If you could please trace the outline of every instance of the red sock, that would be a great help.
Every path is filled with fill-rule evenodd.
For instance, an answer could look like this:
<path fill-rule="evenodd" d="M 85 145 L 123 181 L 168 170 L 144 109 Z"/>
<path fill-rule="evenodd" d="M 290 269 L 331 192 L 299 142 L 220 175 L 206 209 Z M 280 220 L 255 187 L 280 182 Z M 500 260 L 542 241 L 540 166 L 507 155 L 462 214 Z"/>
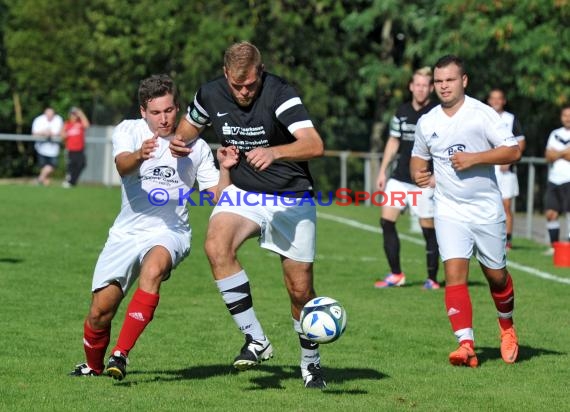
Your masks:
<path fill-rule="evenodd" d="M 84 335 L 83 339 L 87 365 L 100 375 L 104 369 L 104 358 L 110 339 L 111 328 L 105 329 L 95 330 L 90 327 L 86 320 L 84 323 Z"/>
<path fill-rule="evenodd" d="M 445 303 L 449 320 L 451 324 L 452 329 L 459 340 L 460 344 L 470 344 L 473 348 L 474 344 L 472 330 L 472 306 L 468 289 L 467 284 L 460 284 L 462 285 L 446 286 L 445 289 Z M 461 331 L 465 332 L 462 335 Z"/>
<path fill-rule="evenodd" d="M 137 340 L 152 319 L 159 300 L 159 295 L 145 292 L 139 288 L 135 292 L 131 301 L 128 306 L 126 316 L 118 338 L 117 345 L 113 349 L 113 353 L 118 350 L 127 357 L 129 352 L 134 346 Z"/>
<path fill-rule="evenodd" d="M 500 291 L 491 291 L 491 294 L 498 312 L 498 319 L 501 329 L 507 329 L 513 326 L 513 321 L 512 317 L 514 308 L 514 299 L 515 301 L 513 283 L 510 274 L 507 274 L 507 281 L 504 289 Z"/>

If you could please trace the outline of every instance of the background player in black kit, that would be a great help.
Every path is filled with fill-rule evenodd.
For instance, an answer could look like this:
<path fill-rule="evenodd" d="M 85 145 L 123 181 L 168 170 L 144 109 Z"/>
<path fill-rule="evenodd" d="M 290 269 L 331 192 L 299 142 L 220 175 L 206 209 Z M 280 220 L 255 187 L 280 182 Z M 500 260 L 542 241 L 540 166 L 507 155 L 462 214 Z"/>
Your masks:
<path fill-rule="evenodd" d="M 237 259 L 237 250 L 248 238 L 259 237 L 260 246 L 280 254 L 285 283 L 290 297 L 294 329 L 299 334 L 301 349 L 301 372 L 306 387 L 324 388 L 326 384 L 322 375 L 318 345 L 309 341 L 302 333 L 299 321 L 300 312 L 305 303 L 316 296 L 313 286 L 313 262 L 314 258 L 316 213 L 314 205 L 300 201 L 303 195 L 313 191 L 313 182 L 306 160 L 323 155 L 323 143 L 296 91 L 284 80 L 272 74 L 265 72 L 258 49 L 249 42 L 240 42 L 229 47 L 224 54 L 224 75 L 201 86 L 177 130 L 177 139 L 173 140 L 170 147 L 174 155 L 186 155 L 190 149 L 185 146 L 194 139 L 205 126 L 211 126 L 229 155 L 233 154 L 236 164 L 229 169 L 221 168 L 222 177 L 229 175 L 232 184 L 225 188 L 220 197 L 229 201 L 218 203 L 212 213 L 205 243 L 205 248 L 214 278 L 230 313 L 247 340 L 233 363 L 238 370 L 246 370 L 273 356 L 273 349 L 254 312 L 248 277 Z"/>
<path fill-rule="evenodd" d="M 411 153 L 414 143 L 414 136 L 416 124 L 420 117 L 431 110 L 438 103 L 430 101 L 430 95 L 433 90 L 432 73 L 428 66 L 415 71 L 409 84 L 409 89 L 412 94 L 412 100 L 401 105 L 392 119 L 390 127 L 390 136 L 385 147 L 384 154 L 377 179 L 377 187 L 388 194 L 392 192 L 406 193 L 414 190 L 415 184 L 412 182 L 409 169 Z M 405 284 L 406 277 L 401 268 L 400 261 L 400 242 L 396 227 L 396 222 L 403 209 L 407 206 L 412 212 L 412 217 L 417 216 L 426 242 L 427 277 L 423 285 L 424 289 L 431 290 L 440 288 L 437 279 L 439 252 L 434 228 L 433 211 L 433 188 L 422 189 L 422 194 L 417 197 L 417 205 L 412 204 L 409 196 L 405 197 L 409 204 L 404 206 L 392 205 L 382 207 L 380 224 L 383 232 L 384 249 L 390 268 L 390 273 L 375 283 L 375 288 L 388 288 Z M 387 169 L 397 155 L 399 155 L 397 166 L 388 180 Z"/>

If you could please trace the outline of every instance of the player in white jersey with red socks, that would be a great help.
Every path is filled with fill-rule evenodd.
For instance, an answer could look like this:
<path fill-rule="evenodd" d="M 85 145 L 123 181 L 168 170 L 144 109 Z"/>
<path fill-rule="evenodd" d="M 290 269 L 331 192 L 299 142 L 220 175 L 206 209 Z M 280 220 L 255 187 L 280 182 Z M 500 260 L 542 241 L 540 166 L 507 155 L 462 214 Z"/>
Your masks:
<path fill-rule="evenodd" d="M 431 173 L 428 168 L 429 161 L 433 160 L 435 180 L 435 227 L 441 257 L 443 261 L 446 281 L 445 290 L 445 302 L 450 323 L 460 347 L 449 354 L 450 364 L 476 367 L 478 363 L 475 350 L 472 316 L 472 307 L 468 289 L 469 261 L 474 251 L 490 288 L 491 294 L 498 312 L 498 318 L 501 334 L 501 356 L 506 363 L 514 363 L 518 354 L 518 339 L 513 325 L 514 291 L 512 279 L 506 268 L 506 236 L 505 215 L 494 171 L 494 165 L 512 163 L 520 159 L 520 149 L 515 138 L 492 108 L 466 95 L 465 90 L 468 80 L 462 59 L 448 54 L 437 61 L 434 71 L 434 86 L 441 103 L 418 121 L 411 163 L 411 175 L 419 188 L 430 185 Z"/>
<path fill-rule="evenodd" d="M 122 300 L 138 277 L 139 282 L 127 309 L 125 319 L 107 366 L 107 373 L 120 381 L 125 377 L 128 354 L 152 318 L 159 302 L 159 291 L 161 283 L 169 278 L 171 271 L 189 254 L 191 231 L 188 219 L 188 210 L 184 197 L 198 180 L 200 190 L 216 191 L 220 175 L 214 164 L 211 148 L 200 138 L 194 142 L 188 155 L 177 159 L 172 156 L 168 146 L 175 129 L 178 109 L 177 90 L 173 81 L 167 75 L 155 75 L 142 81 L 139 88 L 139 100 L 142 119 L 122 121 L 115 129 L 113 135 L 113 155 L 121 179 L 122 199 L 121 210 L 109 232 L 109 236 L 95 267 L 92 284 L 92 303 L 84 324 L 83 342 L 87 362 L 77 365 L 71 376 L 98 376 L 104 371 L 104 358 L 110 340 L 112 320 Z"/>

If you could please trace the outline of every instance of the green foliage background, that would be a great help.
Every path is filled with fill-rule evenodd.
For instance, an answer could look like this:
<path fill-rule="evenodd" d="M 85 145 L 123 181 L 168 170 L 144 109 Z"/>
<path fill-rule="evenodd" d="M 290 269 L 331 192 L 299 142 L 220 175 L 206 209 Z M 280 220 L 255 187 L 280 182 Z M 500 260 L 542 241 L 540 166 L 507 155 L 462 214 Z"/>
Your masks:
<path fill-rule="evenodd" d="M 407 81 L 414 68 L 432 64 L 442 54 L 457 53 L 467 60 L 470 79 L 469 94 L 482 100 L 491 87 L 499 86 L 507 91 L 510 108 L 521 118 L 529 142 L 526 155 L 541 155 L 548 132 L 558 126 L 559 106 L 570 102 L 570 28 L 570 0 L 414 0 L 403 2 L 395 0 L 278 0 L 267 2 L 252 0 L 164 1 L 130 0 L 0 0 L 0 133 L 29 132 L 31 121 L 47 105 L 52 105 L 62 114 L 72 105 L 83 106 L 94 124 L 113 124 L 125 117 L 137 116 L 136 91 L 140 79 L 153 73 L 164 72 L 171 74 L 180 84 L 184 102 L 189 101 L 201 83 L 221 74 L 223 50 L 232 42 L 243 39 L 252 40 L 261 50 L 268 70 L 287 78 L 297 87 L 326 141 L 327 149 L 381 150 L 385 125 L 397 105 L 408 98 Z M 22 105 L 19 117 L 17 101 Z"/>

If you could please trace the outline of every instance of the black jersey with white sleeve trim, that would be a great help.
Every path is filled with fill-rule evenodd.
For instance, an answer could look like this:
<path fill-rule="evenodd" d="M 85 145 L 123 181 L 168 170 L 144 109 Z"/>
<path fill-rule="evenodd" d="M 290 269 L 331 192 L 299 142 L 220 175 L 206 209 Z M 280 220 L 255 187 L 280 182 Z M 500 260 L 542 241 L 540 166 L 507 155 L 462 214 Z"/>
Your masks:
<path fill-rule="evenodd" d="M 243 190 L 262 193 L 281 194 L 291 197 L 298 197 L 313 190 L 313 181 L 310 174 L 307 161 L 275 161 L 264 171 L 257 171 L 246 162 L 245 153 L 255 148 L 276 146 L 291 143 L 296 140 L 293 134 L 296 130 L 314 126 L 306 109 L 294 88 L 283 79 L 269 73 L 263 73 L 261 86 L 257 97 L 249 107 L 241 107 L 235 102 L 226 79 L 222 76 L 201 86 L 189 107 L 186 119 L 197 127 L 211 126 L 223 146 L 236 146 L 240 152 L 240 159 L 238 164 L 229 171 L 232 183 Z"/>
<path fill-rule="evenodd" d="M 413 184 L 410 173 L 410 162 L 411 154 L 414 144 L 416 124 L 421 116 L 427 113 L 432 109 L 437 106 L 436 102 L 431 101 L 425 106 L 417 110 L 413 106 L 411 101 L 400 105 L 392 119 L 390 125 L 390 136 L 399 139 L 400 143 L 398 150 L 399 157 L 395 168 L 391 176 L 397 180 L 408 183 Z"/>

